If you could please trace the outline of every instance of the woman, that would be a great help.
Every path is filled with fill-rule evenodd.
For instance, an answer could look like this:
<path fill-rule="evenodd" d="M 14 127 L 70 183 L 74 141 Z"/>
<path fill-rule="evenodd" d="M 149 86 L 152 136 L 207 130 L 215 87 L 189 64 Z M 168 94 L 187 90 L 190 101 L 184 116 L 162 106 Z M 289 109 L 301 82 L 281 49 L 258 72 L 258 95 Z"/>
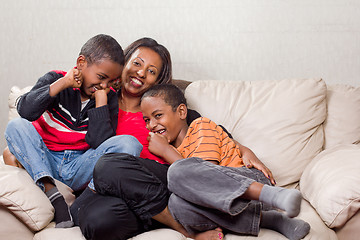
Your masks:
<path fill-rule="evenodd" d="M 116 168 L 117 175 L 113 176 L 114 182 L 105 185 L 97 185 L 98 179 L 94 170 L 94 180 L 97 194 L 88 189 L 79 197 L 71 208 L 74 217 L 79 217 L 79 225 L 86 239 L 126 239 L 143 232 L 158 227 L 159 223 L 165 223 L 171 227 L 185 234 L 185 230 L 181 229 L 181 225 L 174 221 L 166 208 L 169 196 L 169 192 L 167 188 L 167 174 L 168 164 L 162 159 L 150 153 L 148 149 L 148 131 L 145 126 L 140 108 L 140 100 L 143 93 L 155 84 L 170 83 L 172 76 L 170 55 L 166 48 L 149 38 L 142 38 L 131 44 L 125 51 L 125 65 L 122 75 L 121 87 L 119 91 L 119 116 L 117 134 L 126 134 L 135 136 L 144 147 L 139 158 L 121 154 L 107 155 L 102 157 L 97 166 L 103 173 L 110 169 Z M 263 171 L 265 175 L 273 180 L 271 173 L 257 158 L 251 151 L 245 147 L 241 146 L 244 160 L 249 168 L 253 166 Z M 192 111 L 193 119 L 200 116 Z"/>

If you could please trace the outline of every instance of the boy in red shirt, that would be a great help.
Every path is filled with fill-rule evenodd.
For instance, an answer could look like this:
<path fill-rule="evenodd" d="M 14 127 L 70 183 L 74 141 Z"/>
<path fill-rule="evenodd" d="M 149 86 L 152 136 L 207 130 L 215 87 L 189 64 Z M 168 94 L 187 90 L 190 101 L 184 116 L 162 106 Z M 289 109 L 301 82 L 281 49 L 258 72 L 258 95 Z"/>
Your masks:
<path fill-rule="evenodd" d="M 68 72 L 60 71 L 51 71 L 40 78 L 31 90 L 20 97 L 17 102 L 17 110 L 21 117 L 10 121 L 5 132 L 5 136 L 9 150 L 27 171 L 37 184 L 45 193 L 51 202 L 55 210 L 55 217 L 56 226 L 65 228 L 73 226 L 73 221 L 65 200 L 56 187 L 54 179 L 61 181 L 69 186 L 75 191 L 81 191 L 88 185 L 93 189 L 92 176 L 93 168 L 100 156 L 106 153 L 117 152 L 123 152 L 138 156 L 142 148 L 141 144 L 132 136 L 115 136 L 118 112 L 117 94 L 110 87 L 111 82 L 120 78 L 124 63 L 124 56 L 122 48 L 116 40 L 109 35 L 99 34 L 88 40 L 81 49 L 76 61 L 76 68 L 72 68 Z M 11 154 L 4 154 L 4 159 L 11 158 Z"/>

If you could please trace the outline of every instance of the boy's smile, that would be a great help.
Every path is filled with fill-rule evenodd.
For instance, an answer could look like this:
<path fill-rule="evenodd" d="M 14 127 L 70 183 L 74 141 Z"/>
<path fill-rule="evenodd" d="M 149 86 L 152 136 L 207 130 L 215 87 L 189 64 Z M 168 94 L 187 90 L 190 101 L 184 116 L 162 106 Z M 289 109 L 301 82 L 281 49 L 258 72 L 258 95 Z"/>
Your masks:
<path fill-rule="evenodd" d="M 90 65 L 86 62 L 84 66 L 81 69 L 82 74 L 83 78 L 83 82 L 81 88 L 82 96 L 84 99 L 93 98 L 94 94 L 97 90 L 101 90 L 109 88 L 111 82 L 119 78 L 121 74 L 123 67 L 119 64 L 105 58 L 102 62 L 98 63 L 94 63 Z"/>
<path fill-rule="evenodd" d="M 146 124 L 146 128 L 150 131 L 155 133 L 160 134 L 166 137 L 169 143 L 170 143 L 176 147 L 180 145 L 186 133 L 187 129 L 186 118 L 185 114 L 185 121 L 182 115 L 179 110 L 180 105 L 174 112 L 171 106 L 164 101 L 162 97 L 147 97 L 142 100 L 141 105 L 141 109 L 143 114 L 143 118 Z"/>

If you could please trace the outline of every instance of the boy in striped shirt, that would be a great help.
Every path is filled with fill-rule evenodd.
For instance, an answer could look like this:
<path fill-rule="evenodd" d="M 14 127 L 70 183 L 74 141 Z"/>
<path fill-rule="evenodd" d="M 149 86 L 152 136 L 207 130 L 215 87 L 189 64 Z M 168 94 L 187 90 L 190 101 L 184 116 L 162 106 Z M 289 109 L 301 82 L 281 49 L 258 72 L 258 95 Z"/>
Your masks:
<path fill-rule="evenodd" d="M 168 171 L 168 187 L 172 194 L 169 201 L 169 209 L 173 217 L 192 235 L 196 235 L 198 239 L 222 239 L 222 229 L 231 232 L 241 234 L 258 235 L 260 228 L 266 228 L 274 230 L 284 235 L 290 239 L 300 239 L 307 235 L 310 229 L 309 224 L 300 219 L 293 219 L 300 213 L 301 193 L 297 190 L 272 186 L 269 180 L 257 169 L 249 169 L 244 166 L 239 148 L 223 129 L 209 119 L 202 117 L 195 120 L 188 126 L 186 121 L 187 107 L 185 98 L 180 89 L 172 84 L 154 86 L 143 95 L 141 102 L 141 108 L 146 125 L 149 130 L 149 150 L 172 164 Z M 263 210 L 263 204 L 275 208 L 268 211 Z M 286 213 L 283 213 L 274 209 L 282 210 Z"/>
<path fill-rule="evenodd" d="M 61 71 L 52 71 L 39 78 L 33 88 L 18 99 L 17 106 L 18 113 L 22 117 L 10 121 L 5 132 L 5 136 L 10 153 L 4 155 L 4 162 L 10 165 L 16 165 L 17 161 L 24 167 L 37 184 L 45 193 L 55 209 L 54 217 L 57 228 L 65 228 L 73 226 L 73 221 L 67 205 L 63 197 L 56 187 L 54 179 L 61 181 L 76 191 L 81 191 L 89 184 L 89 188 L 93 187 L 91 182 L 93 169 L 99 157 L 106 153 L 115 152 L 123 152 L 135 155 L 140 153 L 142 146 L 134 137 L 125 135 L 121 136 L 115 136 L 117 124 L 118 108 L 117 94 L 110 87 L 111 82 L 120 78 L 124 63 L 124 56 L 122 48 L 116 40 L 108 35 L 100 34 L 91 38 L 84 44 L 76 61 L 76 67 L 71 69 L 67 72 Z M 17 160 L 13 159 L 14 155 Z"/>

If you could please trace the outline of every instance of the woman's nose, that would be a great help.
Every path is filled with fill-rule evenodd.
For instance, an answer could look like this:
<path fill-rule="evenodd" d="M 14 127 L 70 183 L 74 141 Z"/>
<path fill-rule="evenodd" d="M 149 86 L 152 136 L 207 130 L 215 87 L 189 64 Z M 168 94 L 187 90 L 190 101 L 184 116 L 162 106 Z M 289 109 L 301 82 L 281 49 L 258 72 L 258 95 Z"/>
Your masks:
<path fill-rule="evenodd" d="M 142 78 L 145 78 L 146 77 L 145 70 L 143 69 L 139 69 L 137 72 L 138 76 Z"/>

